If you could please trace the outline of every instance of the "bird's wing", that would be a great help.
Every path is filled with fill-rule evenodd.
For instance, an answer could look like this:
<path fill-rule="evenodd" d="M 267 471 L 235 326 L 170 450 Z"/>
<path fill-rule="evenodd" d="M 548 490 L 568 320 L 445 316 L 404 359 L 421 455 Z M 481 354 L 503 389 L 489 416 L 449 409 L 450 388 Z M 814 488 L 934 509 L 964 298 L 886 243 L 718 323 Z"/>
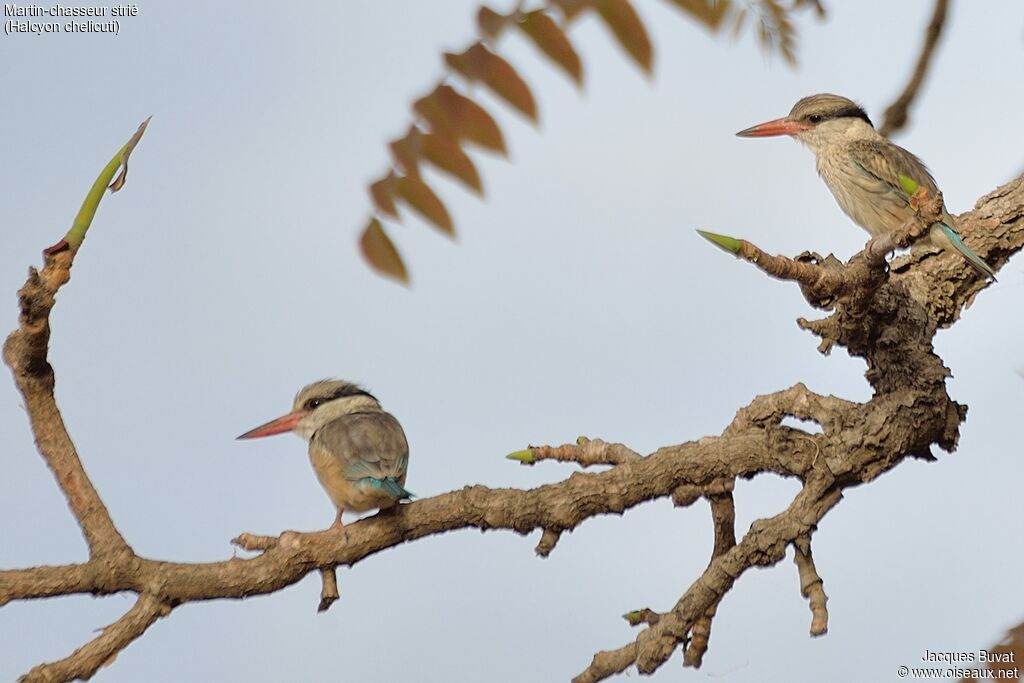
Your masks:
<path fill-rule="evenodd" d="M 937 186 L 933 177 L 923 162 L 909 151 L 894 144 L 882 141 L 864 140 L 857 140 L 849 142 L 848 151 L 851 159 L 858 168 L 871 178 L 885 184 L 894 192 L 905 198 L 907 194 L 902 188 L 899 179 L 901 175 L 909 178 L 933 192 L 937 192 Z"/>
<path fill-rule="evenodd" d="M 379 480 L 387 478 L 403 479 L 408 465 L 408 444 L 401 426 L 393 416 L 384 412 L 351 413 L 331 421 L 318 430 L 313 437 L 314 444 L 332 454 L 341 464 L 346 477 L 353 480 L 369 477 Z"/>
<path fill-rule="evenodd" d="M 910 152 L 894 144 L 865 140 L 851 142 L 849 146 L 850 156 L 856 167 L 864 173 L 863 179 L 872 184 L 887 188 L 886 195 L 893 201 L 908 202 L 908 193 L 901 187 L 900 176 L 905 176 L 928 189 L 932 193 L 938 192 L 937 185 L 924 163 Z M 954 218 L 944 208 L 942 221 L 933 225 L 932 241 L 940 246 L 947 244 L 959 253 L 984 277 L 995 279 L 994 271 L 961 239 Z M 940 236 L 935 236 L 936 227 Z"/>

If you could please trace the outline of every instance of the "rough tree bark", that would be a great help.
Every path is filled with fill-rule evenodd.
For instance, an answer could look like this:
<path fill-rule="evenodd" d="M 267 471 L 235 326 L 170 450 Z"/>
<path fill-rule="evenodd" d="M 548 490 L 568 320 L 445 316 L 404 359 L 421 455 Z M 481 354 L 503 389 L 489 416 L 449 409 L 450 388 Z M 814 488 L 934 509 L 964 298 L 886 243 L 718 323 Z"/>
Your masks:
<path fill-rule="evenodd" d="M 89 677 L 160 618 L 184 603 L 273 593 L 317 570 L 325 581 L 319 609 L 327 609 L 337 597 L 334 567 L 354 564 L 389 547 L 459 528 L 506 529 L 522 534 L 544 530 L 536 551 L 544 557 L 554 550 L 561 534 L 600 514 L 621 513 L 641 503 L 665 496 L 685 507 L 704 497 L 710 500 L 716 541 L 708 566 L 665 612 L 644 609 L 627 616 L 641 629 L 634 640 L 616 650 L 599 652 L 574 681 L 599 681 L 635 665 L 643 674 L 656 670 L 681 646 L 684 665 L 700 667 L 718 604 L 747 569 L 777 564 L 793 545 L 801 592 L 810 605 L 812 636 L 827 632 L 827 597 L 810 548 L 819 520 L 841 500 L 844 489 L 871 481 L 909 457 L 933 459 L 932 446 L 952 452 L 967 410 L 947 395 L 945 381 L 950 373 L 931 346 L 936 330 L 956 323 L 962 311 L 986 286 L 959 256 L 918 251 L 887 266 L 883 255 L 894 246 L 914 242 L 941 207 L 941 197 L 921 198 L 920 215 L 890 240 L 874 241 L 846 264 L 805 254 L 795 260 L 767 255 L 749 243 L 741 242 L 737 254 L 773 276 L 798 282 L 811 306 L 834 311 L 824 319 L 798 323 L 819 337 L 823 354 L 838 345 L 865 360 L 874 397 L 863 404 L 813 393 L 802 384 L 752 400 L 720 435 L 662 448 L 644 457 L 625 446 L 594 439 L 556 447 L 532 447 L 516 457 L 527 465 L 550 459 L 609 468 L 600 472 L 576 472 L 563 481 L 528 490 L 496 489 L 476 485 L 409 504 L 347 526 L 347 534 L 285 532 L 275 538 L 243 533 L 232 542 L 259 555 L 197 565 L 139 557 L 122 536 L 85 472 L 54 399 L 54 371 L 48 361 L 49 320 L 58 290 L 69 281 L 78 247 L 46 250 L 43 270 L 32 269 L 20 295 L 20 324 L 4 344 L 4 358 L 24 399 L 40 454 L 51 469 L 89 546 L 86 563 L 0 570 L 0 607 L 12 601 L 76 594 L 136 593 L 137 602 L 96 638 L 60 661 L 41 664 L 24 675 L 24 681 L 61 681 Z M 971 247 L 997 269 L 1024 245 L 1024 176 L 983 197 L 958 223 Z M 803 487 L 785 510 L 756 522 L 736 540 L 732 491 L 736 477 L 751 478 L 765 472 L 798 479 Z M 818 423 L 820 434 L 782 424 L 790 416 Z"/>

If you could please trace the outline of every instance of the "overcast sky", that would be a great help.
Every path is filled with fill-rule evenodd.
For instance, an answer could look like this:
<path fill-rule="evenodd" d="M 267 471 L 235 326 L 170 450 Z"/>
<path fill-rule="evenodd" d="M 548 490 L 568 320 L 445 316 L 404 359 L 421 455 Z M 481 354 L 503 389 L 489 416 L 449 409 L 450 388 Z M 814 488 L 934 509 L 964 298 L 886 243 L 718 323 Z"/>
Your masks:
<path fill-rule="evenodd" d="M 748 238 L 772 253 L 831 252 L 846 259 L 867 237 L 842 214 L 815 173 L 811 154 L 789 140 L 741 140 L 733 132 L 786 112 L 800 96 L 828 90 L 861 100 L 875 120 L 903 86 L 917 53 L 931 2 L 828 2 L 828 21 L 800 20 L 799 69 L 763 54 L 747 31 L 737 42 L 712 38 L 665 2 L 637 2 L 657 49 L 653 79 L 644 78 L 592 17 L 571 31 L 587 69 L 583 94 L 518 36 L 501 42 L 502 53 L 523 72 L 541 106 L 539 130 L 481 94 L 506 131 L 511 160 L 476 154 L 488 195 L 483 203 L 445 180 L 435 183 L 457 221 L 456 244 L 412 217 L 391 231 L 413 270 L 411 290 L 378 278 L 359 260 L 354 240 L 369 211 L 365 185 L 385 169 L 388 141 L 408 127 L 408 104 L 438 82 L 442 50 L 460 50 L 472 41 L 475 4 L 469 0 L 328 2 L 143 2 L 117 35 L 0 35 L 3 218 L 0 230 L 0 292 L 4 330 L 16 326 L 16 291 L 43 248 L 63 235 L 96 173 L 148 114 L 155 118 L 134 156 L 125 191 L 105 199 L 52 318 L 57 398 L 86 468 L 130 545 L 147 557 L 196 562 L 228 559 L 237 533 L 324 529 L 334 514 L 294 436 L 236 443 L 234 436 L 287 410 L 297 388 L 330 375 L 364 382 L 404 425 L 412 448 L 408 488 L 423 498 L 470 484 L 530 487 L 570 475 L 569 465 L 518 467 L 502 456 L 532 443 L 562 444 L 582 435 L 624 442 L 641 452 L 718 433 L 752 397 L 803 382 L 816 391 L 865 401 L 864 363 L 839 352 L 824 358 L 794 318 L 813 315 L 794 285 L 772 281 L 695 236 L 700 227 Z M 396 548 L 338 573 L 342 600 L 318 616 L 318 576 L 266 598 L 185 605 L 149 630 L 94 680 L 565 681 L 584 668 L 596 650 L 620 646 L 637 635 L 619 616 L 632 608 L 670 608 L 708 562 L 713 534 L 706 502 L 678 511 L 666 500 L 581 525 L 544 561 L 533 556 L 537 536 L 462 531 Z M 952 372 L 950 395 L 971 407 L 957 453 L 933 463 L 907 462 L 868 486 L 850 490 L 814 535 L 814 553 L 830 599 L 830 634 L 809 639 L 810 615 L 792 561 L 745 574 L 721 604 L 703 669 L 682 671 L 677 654 L 654 676 L 657 681 L 889 680 L 928 650 L 966 652 L 990 645 L 1023 619 L 1020 406 L 1024 396 L 1020 266 L 1015 261 L 935 345 Z M 953 3 L 946 36 L 902 144 L 927 160 L 955 213 L 1024 169 L 1024 3 Z M 0 568 L 75 562 L 87 558 L 80 532 L 35 448 L 17 392 L 0 380 Z M 13 603 L 0 610 L 0 680 L 11 680 L 38 663 L 64 657 L 132 605 L 132 596 Z M 798 484 L 766 476 L 737 483 L 737 532 L 787 506 Z"/>

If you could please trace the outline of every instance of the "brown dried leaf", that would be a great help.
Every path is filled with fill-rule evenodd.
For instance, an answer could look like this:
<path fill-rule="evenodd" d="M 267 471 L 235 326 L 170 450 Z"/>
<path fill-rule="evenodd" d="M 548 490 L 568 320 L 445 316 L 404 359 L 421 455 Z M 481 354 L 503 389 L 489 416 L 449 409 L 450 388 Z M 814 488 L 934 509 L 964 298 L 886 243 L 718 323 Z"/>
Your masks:
<path fill-rule="evenodd" d="M 779 49 L 784 59 L 791 67 L 796 66 L 797 62 L 793 42 L 783 37 L 783 38 L 779 45 Z"/>
<path fill-rule="evenodd" d="M 482 5 L 479 10 L 477 16 L 477 24 L 482 34 L 492 41 L 496 40 L 504 29 L 511 21 L 511 17 L 499 13 L 486 6 Z"/>
<path fill-rule="evenodd" d="M 800 9 L 804 7 L 812 7 L 815 11 L 818 19 L 822 20 L 827 18 L 827 11 L 826 9 L 820 0 L 794 0 L 792 7 L 795 9 Z"/>
<path fill-rule="evenodd" d="M 792 66 L 796 64 L 795 53 L 795 29 L 788 15 L 788 10 L 776 0 L 761 0 L 756 6 L 756 10 L 759 14 L 758 39 L 764 49 L 769 51 L 777 50 L 787 62 Z"/>
<path fill-rule="evenodd" d="M 604 21 L 614 34 L 620 44 L 646 73 L 650 74 L 653 61 L 653 53 L 652 46 L 644 26 L 635 9 L 628 0 L 597 0 L 596 5 L 597 10 Z"/>
<path fill-rule="evenodd" d="M 669 0 L 675 5 L 704 24 L 713 32 L 717 31 L 720 27 L 731 6 L 730 0 Z"/>
<path fill-rule="evenodd" d="M 379 220 L 372 217 L 369 223 L 361 235 L 359 240 L 360 248 L 364 258 L 371 267 L 379 273 L 407 285 L 409 284 L 408 274 L 404 263 L 391 240 L 384 231 Z"/>
<path fill-rule="evenodd" d="M 537 117 L 536 103 L 529 88 L 513 67 L 505 60 L 488 49 L 479 41 L 461 54 L 445 53 L 445 59 L 448 66 L 470 80 L 483 82 L 500 97 L 536 123 Z"/>
<path fill-rule="evenodd" d="M 748 12 L 747 8 L 744 7 L 739 10 L 735 16 L 731 32 L 731 36 L 734 40 L 738 37 L 744 25 Z"/>
<path fill-rule="evenodd" d="M 397 194 L 413 209 L 429 222 L 449 236 L 454 236 L 454 228 L 452 220 L 445 206 L 438 196 L 421 180 L 416 178 L 401 176 L 396 179 Z"/>
<path fill-rule="evenodd" d="M 506 150 L 502 134 L 494 119 L 479 105 L 447 85 L 439 85 L 433 92 L 414 103 L 414 108 L 430 125 L 433 132 L 455 139 L 466 139 L 486 148 L 505 154 Z"/>
<path fill-rule="evenodd" d="M 757 24 L 757 35 L 758 41 L 762 48 L 767 51 L 770 51 L 773 46 L 773 35 L 769 27 L 762 16 Z"/>
<path fill-rule="evenodd" d="M 396 191 L 395 175 L 390 172 L 387 176 L 373 183 L 369 187 L 369 191 L 375 207 L 382 213 L 387 216 L 396 220 L 400 219 L 394 199 Z"/>
<path fill-rule="evenodd" d="M 583 72 L 580 59 L 566 35 L 557 25 L 550 15 L 541 10 L 525 13 L 519 23 L 519 27 L 547 56 L 564 70 L 578 85 L 582 85 Z"/>
<path fill-rule="evenodd" d="M 477 170 L 469 156 L 450 138 L 438 134 L 426 133 L 421 138 L 422 149 L 425 158 L 438 168 L 450 174 L 464 183 L 480 195 L 483 191 L 481 180 Z"/>
<path fill-rule="evenodd" d="M 553 0 L 551 4 L 555 5 L 559 8 L 565 18 L 566 22 L 570 22 L 576 18 L 583 11 L 591 8 L 594 4 L 596 0 Z"/>
<path fill-rule="evenodd" d="M 407 135 L 390 143 L 390 149 L 395 160 L 407 175 L 419 177 L 419 160 L 423 153 L 421 138 L 422 133 L 418 127 L 411 126 Z"/>
<path fill-rule="evenodd" d="M 795 51 L 795 29 L 791 21 L 781 6 L 775 16 L 775 21 L 779 38 L 778 43 L 779 50 L 784 58 L 791 66 L 795 66 L 796 62 Z"/>

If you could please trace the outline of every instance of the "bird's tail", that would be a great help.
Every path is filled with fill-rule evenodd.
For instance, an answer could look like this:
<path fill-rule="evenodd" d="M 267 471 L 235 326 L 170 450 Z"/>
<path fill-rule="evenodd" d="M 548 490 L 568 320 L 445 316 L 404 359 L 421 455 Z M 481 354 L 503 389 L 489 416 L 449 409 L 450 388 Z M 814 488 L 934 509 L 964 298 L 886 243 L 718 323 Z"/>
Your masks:
<path fill-rule="evenodd" d="M 411 499 L 414 495 L 403 487 L 395 477 L 389 477 L 381 479 L 372 478 L 372 482 L 391 496 L 397 500 Z"/>
<path fill-rule="evenodd" d="M 966 245 L 959 234 L 955 230 L 945 223 L 937 223 L 943 234 L 949 242 L 967 261 L 980 275 L 996 281 L 995 274 L 991 267 Z"/>

